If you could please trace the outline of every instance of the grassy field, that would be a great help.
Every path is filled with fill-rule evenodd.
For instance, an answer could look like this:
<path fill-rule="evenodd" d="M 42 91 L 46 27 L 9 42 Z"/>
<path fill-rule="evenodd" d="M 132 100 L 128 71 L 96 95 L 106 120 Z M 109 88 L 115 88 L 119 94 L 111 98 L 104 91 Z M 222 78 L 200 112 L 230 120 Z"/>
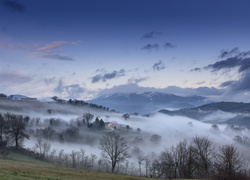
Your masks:
<path fill-rule="evenodd" d="M 48 163 L 41 161 L 19 154 L 11 152 L 6 160 L 0 158 L 0 179 L 3 180 L 144 180 L 146 179 L 155 180 L 151 178 L 129 176 L 125 175 L 105 173 L 93 171 L 89 171 L 67 168 L 57 167 Z"/>
<path fill-rule="evenodd" d="M 6 160 L 0 158 L 0 179 L 3 180 L 44 180 L 42 179 L 51 180 L 107 180 L 136 180 L 149 179 L 147 178 L 142 178 L 130 176 L 115 174 L 104 173 L 93 171 L 89 171 L 67 168 L 57 167 L 42 161 L 36 160 L 26 156 L 19 154 L 11 152 Z"/>

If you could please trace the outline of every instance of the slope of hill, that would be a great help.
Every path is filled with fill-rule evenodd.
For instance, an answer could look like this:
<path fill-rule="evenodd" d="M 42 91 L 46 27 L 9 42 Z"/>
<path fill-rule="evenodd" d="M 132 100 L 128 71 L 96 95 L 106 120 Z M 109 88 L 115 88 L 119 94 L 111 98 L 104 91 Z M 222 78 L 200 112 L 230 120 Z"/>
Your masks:
<path fill-rule="evenodd" d="M 178 96 L 171 94 L 162 93 L 156 92 L 146 92 L 142 93 L 118 93 L 107 95 L 101 96 L 95 99 L 88 101 L 88 102 L 106 106 L 121 112 L 135 113 L 136 112 L 142 114 L 146 114 L 157 111 L 158 110 L 162 108 L 170 108 L 175 109 L 195 107 L 201 105 L 205 104 L 207 102 L 205 98 L 200 96 L 188 96 L 186 97 Z"/>
<path fill-rule="evenodd" d="M 250 103 L 227 102 L 226 102 L 220 102 L 216 103 L 212 103 L 204 105 L 194 108 L 189 108 L 172 111 L 171 111 L 164 109 L 160 110 L 159 112 L 170 115 L 174 116 L 178 115 L 179 116 L 183 116 L 202 121 L 214 123 L 224 123 L 234 125 L 250 126 Z"/>
<path fill-rule="evenodd" d="M 49 179 L 66 180 L 71 179 L 78 180 L 94 180 L 98 179 L 107 180 L 142 180 L 146 178 L 117 174 L 104 173 L 95 171 L 90 171 L 75 169 L 59 167 L 39 160 L 34 159 L 22 153 L 10 152 L 9 156 L 5 160 L 0 154 L 0 180 L 11 180 L 15 179 L 22 180 L 31 180 L 36 179 L 45 180 Z"/>

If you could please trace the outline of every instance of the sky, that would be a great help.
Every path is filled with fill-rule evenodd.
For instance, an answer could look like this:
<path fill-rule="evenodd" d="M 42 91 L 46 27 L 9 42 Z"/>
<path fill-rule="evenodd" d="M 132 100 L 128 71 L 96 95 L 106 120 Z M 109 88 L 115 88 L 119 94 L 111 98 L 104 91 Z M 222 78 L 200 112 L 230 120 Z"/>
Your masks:
<path fill-rule="evenodd" d="M 250 0 L 223 0 L 217 1 L 203 0 L 73 0 L 0 0 L 0 93 L 9 94 L 20 94 L 32 97 L 42 98 L 54 96 L 67 99 L 78 99 L 89 100 L 105 93 L 124 92 L 135 92 L 151 90 L 182 95 L 202 95 L 217 101 L 241 101 L 248 102 L 250 97 L 250 20 Z"/>

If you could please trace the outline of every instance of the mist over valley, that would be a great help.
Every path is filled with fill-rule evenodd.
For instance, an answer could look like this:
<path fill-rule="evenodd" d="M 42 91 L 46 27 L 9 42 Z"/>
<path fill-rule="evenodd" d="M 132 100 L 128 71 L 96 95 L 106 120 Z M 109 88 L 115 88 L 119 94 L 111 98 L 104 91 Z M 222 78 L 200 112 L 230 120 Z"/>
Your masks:
<path fill-rule="evenodd" d="M 122 161 L 114 170 L 116 172 L 140 176 L 164 177 L 156 169 L 152 169 L 164 151 L 172 152 L 173 148 L 178 148 L 178 143 L 184 143 L 186 148 L 190 145 L 195 145 L 195 139 L 209 141 L 214 154 L 219 151 L 220 147 L 227 144 L 234 144 L 241 156 L 245 161 L 244 167 L 249 168 L 250 157 L 248 151 L 250 145 L 249 114 L 249 104 L 245 103 L 231 103 L 227 102 L 213 103 L 208 104 L 194 108 L 187 108 L 173 111 L 165 110 L 161 110 L 158 112 L 152 112 L 142 116 L 136 113 L 118 112 L 105 106 L 85 102 L 81 100 L 64 100 L 54 97 L 50 102 L 41 102 L 34 98 L 25 97 L 21 99 L 5 98 L 0 98 L 0 113 L 7 118 L 9 113 L 17 116 L 22 115 L 26 120 L 26 131 L 29 135 L 29 139 L 23 139 L 22 146 L 40 154 L 43 159 L 53 162 L 57 162 L 59 158 L 63 166 L 93 170 L 98 170 L 103 166 L 103 171 L 111 172 L 108 160 L 106 161 L 100 148 L 100 143 L 104 137 L 111 133 L 115 133 L 126 141 L 128 148 L 129 157 L 126 161 Z M 7 147 L 14 145 L 14 141 L 8 141 Z M 75 161 L 81 162 L 79 158 L 83 158 L 82 162 L 86 165 L 77 164 Z M 236 118 L 239 116 L 245 117 L 244 122 Z M 194 173 L 191 177 L 199 177 L 200 175 Z"/>

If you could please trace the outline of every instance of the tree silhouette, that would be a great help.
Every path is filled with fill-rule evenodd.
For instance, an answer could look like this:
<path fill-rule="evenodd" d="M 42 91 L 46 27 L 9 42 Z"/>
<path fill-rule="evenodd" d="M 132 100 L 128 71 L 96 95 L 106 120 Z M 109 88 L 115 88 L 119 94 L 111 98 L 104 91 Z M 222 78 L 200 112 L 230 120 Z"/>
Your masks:
<path fill-rule="evenodd" d="M 24 121 L 23 116 L 19 115 L 7 114 L 6 117 L 8 120 L 9 126 L 9 130 L 7 131 L 11 138 L 15 141 L 15 146 L 17 150 L 20 146 L 20 143 L 25 139 L 23 138 L 29 139 L 29 135 L 26 132 L 26 123 Z"/>
<path fill-rule="evenodd" d="M 99 149 L 102 150 L 102 157 L 108 160 L 111 164 L 112 174 L 114 171 L 117 163 L 120 163 L 124 161 L 131 156 L 128 154 L 128 150 L 129 148 L 124 138 L 117 134 L 113 132 L 112 132 L 110 133 L 109 133 L 102 138 L 100 142 L 100 146 Z"/>

